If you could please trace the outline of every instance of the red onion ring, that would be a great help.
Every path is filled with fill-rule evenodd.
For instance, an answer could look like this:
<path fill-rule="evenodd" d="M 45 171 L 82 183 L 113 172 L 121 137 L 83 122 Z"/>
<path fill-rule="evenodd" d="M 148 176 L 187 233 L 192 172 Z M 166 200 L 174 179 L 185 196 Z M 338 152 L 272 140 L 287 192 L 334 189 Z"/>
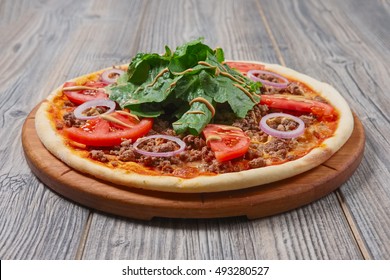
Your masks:
<path fill-rule="evenodd" d="M 250 70 L 247 72 L 247 76 L 251 79 L 255 81 L 259 81 L 264 84 L 270 86 L 278 88 L 284 88 L 288 86 L 289 80 L 284 77 L 278 74 L 272 72 L 261 70 Z M 256 74 L 263 74 L 270 75 L 283 81 L 284 82 L 279 83 L 271 82 L 260 78 L 255 75 Z"/>
<path fill-rule="evenodd" d="M 303 121 L 299 118 L 295 116 L 289 114 L 281 113 L 272 113 L 262 117 L 262 118 L 260 122 L 260 129 L 266 133 L 267 134 L 275 137 L 288 139 L 291 138 L 295 138 L 303 134 L 304 133 L 305 125 Z M 285 117 L 291 119 L 296 122 L 298 123 L 298 127 L 295 129 L 291 131 L 282 131 L 275 129 L 271 128 L 267 123 L 267 120 L 271 118 L 275 118 L 276 117 Z"/>
<path fill-rule="evenodd" d="M 155 157 L 169 157 L 180 153 L 185 149 L 186 145 L 182 140 L 178 138 L 173 136 L 163 135 L 150 135 L 152 136 L 148 136 L 141 138 L 137 139 L 135 143 L 133 145 L 133 149 L 134 147 L 135 151 L 143 155 Z M 174 151 L 166 152 L 151 152 L 143 150 L 139 148 L 138 149 L 138 145 L 145 141 L 150 139 L 154 139 L 155 138 L 160 138 L 172 141 L 179 145 L 179 149 Z"/>
<path fill-rule="evenodd" d="M 77 107 L 73 112 L 76 118 L 80 119 L 81 120 L 86 120 L 93 119 L 99 116 L 100 115 L 88 116 L 84 115 L 83 112 L 88 109 L 91 108 L 100 106 L 103 107 L 108 107 L 109 109 L 103 114 L 108 114 L 114 111 L 117 104 L 113 101 L 108 99 L 95 99 L 93 100 L 87 101 Z"/>
<path fill-rule="evenodd" d="M 120 75 L 124 73 L 124 71 L 120 69 L 115 68 L 104 71 L 101 75 L 101 77 L 102 81 L 110 84 L 115 83 Z"/>

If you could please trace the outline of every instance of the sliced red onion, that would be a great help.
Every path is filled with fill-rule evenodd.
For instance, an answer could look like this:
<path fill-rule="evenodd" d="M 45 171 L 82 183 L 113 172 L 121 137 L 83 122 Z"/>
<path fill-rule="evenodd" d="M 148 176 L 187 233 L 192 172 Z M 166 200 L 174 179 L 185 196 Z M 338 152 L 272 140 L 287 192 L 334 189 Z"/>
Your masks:
<path fill-rule="evenodd" d="M 180 153 L 185 149 L 186 145 L 182 140 L 178 138 L 173 136 L 163 135 L 150 135 L 152 136 L 148 136 L 141 138 L 137 139 L 137 141 L 133 144 L 133 148 L 139 153 L 143 155 L 155 157 L 168 157 L 173 156 Z M 154 138 L 159 138 L 168 140 L 173 141 L 179 145 L 179 149 L 175 150 L 176 151 L 162 152 L 151 152 L 143 150 L 139 148 L 138 147 L 139 144 L 150 139 L 156 139 Z"/>
<path fill-rule="evenodd" d="M 284 77 L 278 74 L 271 72 L 263 70 L 250 70 L 247 72 L 247 76 L 251 79 L 255 81 L 259 81 L 264 84 L 270 86 L 278 88 L 284 88 L 288 86 L 289 81 Z M 277 83 L 262 79 L 256 76 L 255 74 L 261 74 L 270 75 L 278 79 L 283 81 L 284 82 Z"/>
<path fill-rule="evenodd" d="M 275 137 L 288 139 L 291 138 L 295 138 L 303 134 L 304 133 L 305 125 L 303 121 L 299 118 L 295 116 L 289 114 L 283 113 L 272 113 L 262 117 L 262 118 L 260 122 L 260 129 L 266 133 L 267 134 Z M 267 124 L 267 120 L 271 118 L 275 118 L 277 117 L 285 117 L 291 119 L 296 122 L 298 123 L 298 127 L 296 129 L 289 131 L 282 131 L 272 128 Z"/>
<path fill-rule="evenodd" d="M 106 82 L 110 84 L 115 83 L 120 75 L 124 73 L 124 71 L 120 69 L 114 68 L 112 69 L 110 69 L 103 72 L 101 76 L 102 81 Z"/>
<path fill-rule="evenodd" d="M 76 118 L 80 119 L 81 120 L 86 120 L 93 119 L 99 116 L 99 115 L 90 116 L 86 116 L 86 115 L 82 113 L 84 112 L 88 109 L 95 107 L 106 107 L 110 108 L 103 114 L 108 114 L 114 111 L 117 104 L 113 101 L 108 99 L 96 99 L 88 101 L 87 101 L 80 105 L 73 111 Z"/>

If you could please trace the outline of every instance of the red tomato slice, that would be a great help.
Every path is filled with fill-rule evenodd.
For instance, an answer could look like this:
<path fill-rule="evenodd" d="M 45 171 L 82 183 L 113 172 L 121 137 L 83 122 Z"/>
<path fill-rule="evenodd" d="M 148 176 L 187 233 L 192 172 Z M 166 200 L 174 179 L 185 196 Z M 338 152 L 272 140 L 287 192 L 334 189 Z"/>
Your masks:
<path fill-rule="evenodd" d="M 237 62 L 231 61 L 233 62 L 226 62 L 226 64 L 230 67 L 239 71 L 244 74 L 245 74 L 250 70 L 264 70 L 265 66 L 261 64 L 251 63 L 241 62 Z"/>
<path fill-rule="evenodd" d="M 143 119 L 139 122 L 131 117 L 130 117 L 115 112 L 109 115 L 132 127 L 131 128 L 123 126 L 122 125 L 105 120 L 99 117 L 87 121 L 86 124 L 80 127 L 72 127 L 64 129 L 65 136 L 74 141 L 89 146 L 114 146 L 119 145 L 124 139 L 133 140 L 133 141 L 147 134 L 152 127 L 153 123 L 153 119 Z"/>
<path fill-rule="evenodd" d="M 208 124 L 203 131 L 207 143 L 215 154 L 216 159 L 221 162 L 230 160 L 244 155 L 248 150 L 250 143 L 250 139 L 240 128 L 224 125 L 212 124 Z"/>
<path fill-rule="evenodd" d="M 327 119 L 333 118 L 335 114 L 333 107 L 328 104 L 320 102 L 313 100 L 295 100 L 283 97 L 278 97 L 270 95 L 261 95 L 260 104 L 266 105 L 271 108 L 295 111 L 311 113 L 319 117 L 323 117 Z"/>
<path fill-rule="evenodd" d="M 96 90 L 79 90 L 75 91 L 63 91 L 70 101 L 77 105 L 79 105 L 87 101 L 89 101 L 95 99 L 105 99 L 109 98 L 107 94 L 100 90 L 94 91 Z M 89 81 L 82 85 L 97 88 L 102 88 L 108 85 L 107 83 L 103 82 L 95 82 Z M 76 86 L 77 84 L 73 82 L 66 82 L 63 87 L 67 87 Z"/>

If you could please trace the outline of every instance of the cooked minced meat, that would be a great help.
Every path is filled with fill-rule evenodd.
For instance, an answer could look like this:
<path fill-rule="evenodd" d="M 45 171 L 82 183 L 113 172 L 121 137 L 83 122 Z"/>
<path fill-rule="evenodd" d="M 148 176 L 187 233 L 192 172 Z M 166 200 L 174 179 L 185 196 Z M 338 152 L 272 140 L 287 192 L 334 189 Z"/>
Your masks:
<path fill-rule="evenodd" d="M 63 118 L 64 122 L 67 127 L 73 127 L 71 126 L 78 127 L 79 127 L 85 124 L 85 121 L 76 118 L 73 112 L 69 112 L 65 114 L 64 114 Z"/>
<path fill-rule="evenodd" d="M 300 95 L 304 95 L 304 91 L 302 87 L 298 84 L 294 82 L 290 82 L 285 88 L 280 88 L 264 85 L 261 88 L 261 93 L 264 94 L 285 94 Z"/>
<path fill-rule="evenodd" d="M 268 107 L 265 105 L 256 105 L 247 113 L 246 117 L 242 119 L 238 119 L 233 122 L 232 125 L 233 126 L 241 128 L 243 131 L 252 130 L 259 130 L 259 125 L 260 119 L 268 113 Z"/>
<path fill-rule="evenodd" d="M 108 159 L 105 154 L 102 150 L 92 150 L 91 152 L 90 150 L 90 155 L 92 159 L 102 162 L 108 162 Z"/>
<path fill-rule="evenodd" d="M 168 122 L 163 120 L 156 119 L 152 129 L 148 135 L 159 134 L 174 135 L 180 138 L 185 142 L 186 146 L 185 150 L 176 156 L 166 157 L 154 157 L 142 155 L 134 149 L 131 140 L 124 140 L 120 146 L 113 148 L 109 151 L 92 150 L 90 153 L 91 158 L 104 162 L 108 161 L 106 153 L 117 156 L 117 162 L 135 162 L 147 167 L 149 167 L 168 175 L 174 173 L 188 163 L 193 163 L 200 171 L 220 173 L 236 172 L 244 170 L 263 167 L 270 163 L 264 157 L 277 157 L 285 160 L 289 156 L 288 153 L 295 145 L 293 140 L 289 139 L 281 139 L 270 137 L 259 128 L 259 123 L 262 117 L 269 113 L 269 108 L 265 105 L 256 105 L 253 109 L 249 111 L 246 117 L 242 119 L 236 119 L 231 124 L 244 130 L 246 135 L 250 137 L 251 143 L 249 148 L 245 155 L 237 159 L 225 162 L 220 162 L 215 158 L 215 154 L 206 144 L 206 142 L 202 136 L 188 135 L 176 135 Z M 137 147 L 143 150 L 151 152 L 166 152 L 178 150 L 178 146 L 175 142 L 160 138 L 154 138 L 143 142 Z M 288 119 L 281 119 L 277 125 L 282 125 L 284 130 L 291 130 L 295 128 L 297 124 L 293 121 Z M 301 116 L 305 123 L 310 123 L 316 119 L 312 116 Z M 73 120 L 70 114 L 68 119 Z"/>

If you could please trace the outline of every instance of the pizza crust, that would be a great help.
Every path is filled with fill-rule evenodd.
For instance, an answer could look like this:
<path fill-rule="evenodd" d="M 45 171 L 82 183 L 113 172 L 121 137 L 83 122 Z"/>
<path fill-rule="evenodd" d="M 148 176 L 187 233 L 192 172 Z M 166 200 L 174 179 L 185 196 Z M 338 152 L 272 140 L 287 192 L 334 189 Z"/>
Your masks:
<path fill-rule="evenodd" d="M 171 176 L 156 176 L 136 174 L 119 169 L 113 169 L 96 162 L 80 157 L 69 148 L 62 137 L 58 134 L 48 114 L 50 103 L 57 94 L 61 93 L 61 86 L 52 92 L 39 108 L 35 117 L 36 130 L 40 139 L 44 145 L 52 154 L 72 168 L 80 172 L 85 173 L 106 181 L 125 186 L 159 191 L 185 193 L 217 192 L 240 189 L 261 185 L 285 179 L 300 174 L 313 168 L 324 162 L 343 146 L 352 133 L 354 123 L 352 113 L 345 99 L 331 86 L 289 68 L 278 65 L 252 61 L 241 61 L 243 62 L 264 64 L 266 69 L 280 74 L 289 78 L 303 82 L 328 100 L 338 111 L 340 116 L 339 123 L 333 137 L 326 139 L 321 146 L 314 149 L 309 153 L 301 158 L 283 164 L 265 167 L 238 172 L 221 174 L 209 176 L 203 176 L 187 179 Z"/>

